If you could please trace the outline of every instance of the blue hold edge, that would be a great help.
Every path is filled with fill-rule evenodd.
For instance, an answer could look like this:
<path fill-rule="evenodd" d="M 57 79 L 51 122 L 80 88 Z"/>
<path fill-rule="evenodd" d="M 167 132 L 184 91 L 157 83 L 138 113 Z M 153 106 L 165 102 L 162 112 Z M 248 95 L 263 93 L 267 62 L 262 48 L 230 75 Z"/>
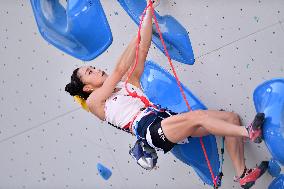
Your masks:
<path fill-rule="evenodd" d="M 113 39 L 111 31 L 103 9 L 99 0 L 68 0 L 66 9 L 60 4 L 59 0 L 30 0 L 39 31 L 43 38 L 51 44 L 68 54 L 83 61 L 89 61 L 95 58 L 105 51 L 111 44 Z"/>
<path fill-rule="evenodd" d="M 263 131 L 264 140 L 273 158 L 279 162 L 284 166 L 284 107 L 284 78 L 276 78 L 278 79 L 273 79 L 265 82 L 259 85 L 255 90 L 253 96 L 256 112 L 264 112 L 266 116 L 266 120 L 264 124 Z"/>
<path fill-rule="evenodd" d="M 158 104 L 171 110 L 178 113 L 184 112 L 188 111 L 187 107 L 183 99 L 178 86 L 174 77 L 170 73 L 166 71 L 156 64 L 150 61 L 146 61 L 144 72 L 141 78 L 141 84 L 144 91 L 146 95 L 152 103 Z M 185 144 L 179 144 L 174 147 L 171 151 L 176 157 L 184 163 L 188 165 L 193 167 L 196 172 L 203 182 L 209 185 L 213 185 L 213 181 L 204 156 L 201 145 L 199 141 L 199 137 L 189 138 L 189 143 Z M 218 150 L 215 137 L 212 135 L 210 135 L 202 138 L 215 176 L 218 176 L 220 164 L 219 159 Z M 184 90 L 188 101 L 191 106 L 192 110 L 205 109 L 207 108 L 182 84 Z"/>
<path fill-rule="evenodd" d="M 273 177 L 278 177 L 280 175 L 281 169 L 281 168 L 277 161 L 273 159 L 272 158 L 269 162 L 268 169 L 268 173 Z"/>
<path fill-rule="evenodd" d="M 173 17 L 168 15 L 160 16 L 155 10 L 155 14 L 167 48 L 171 58 L 182 63 L 193 65 L 195 61 L 193 52 L 190 40 L 188 34 L 187 30 Z M 138 26 L 140 21 L 139 17 L 143 12 L 147 4 L 145 0 L 134 1 L 132 0 L 117 0 L 123 8 Z M 153 27 L 153 33 L 152 40 L 155 45 L 165 54 L 162 44 L 160 40 L 158 32 L 155 25 Z"/>
<path fill-rule="evenodd" d="M 282 174 L 280 175 L 272 181 L 273 182 L 269 185 L 268 189 L 283 189 L 284 187 L 284 175 Z"/>

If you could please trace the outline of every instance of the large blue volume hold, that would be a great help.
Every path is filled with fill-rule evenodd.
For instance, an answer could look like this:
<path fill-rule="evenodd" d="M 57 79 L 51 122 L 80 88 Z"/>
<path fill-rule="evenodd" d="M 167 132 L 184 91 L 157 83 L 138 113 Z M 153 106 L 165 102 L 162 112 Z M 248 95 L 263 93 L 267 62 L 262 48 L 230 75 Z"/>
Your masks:
<path fill-rule="evenodd" d="M 166 45 L 168 51 L 171 58 L 182 63 L 189 64 L 194 64 L 194 56 L 191 44 L 188 33 L 184 27 L 173 17 L 168 15 L 162 16 L 155 12 L 160 29 Z M 145 0 L 117 0 L 123 8 L 134 21 L 138 25 L 140 21 L 139 17 L 143 12 L 147 5 Z M 165 53 L 161 42 L 159 36 L 157 29 L 154 24 L 152 42 L 164 53 Z"/>
<path fill-rule="evenodd" d="M 266 120 L 263 129 L 263 134 L 265 143 L 274 159 L 284 165 L 284 78 L 280 78 L 278 79 L 273 79 L 269 81 L 264 82 L 256 88 L 253 95 L 255 107 L 257 112 L 265 112 Z"/>
<path fill-rule="evenodd" d="M 86 61 L 94 59 L 106 50 L 112 42 L 113 39 L 111 31 L 105 15 L 99 0 L 68 0 L 66 9 L 60 4 L 59 0 L 30 0 L 38 28 L 43 38 L 51 44 L 68 54 L 79 59 Z"/>
<path fill-rule="evenodd" d="M 171 110 L 178 113 L 187 112 L 188 110 L 176 81 L 174 77 L 169 73 L 153 62 L 147 61 L 146 63 L 144 72 L 141 78 L 141 84 L 144 91 L 146 95 L 152 103 L 158 104 Z M 212 178 L 205 159 L 200 142 L 198 137 L 189 138 L 189 143 L 185 144 L 179 144 L 174 147 L 171 151 L 176 157 L 186 164 L 193 167 L 196 172 L 205 184 L 213 185 Z M 218 151 L 216 141 L 214 135 L 209 135 L 202 138 L 215 176 L 217 176 L 220 167 Z M 191 106 L 192 110 L 205 109 L 207 108 L 186 88 L 182 85 L 186 95 L 188 101 Z"/>

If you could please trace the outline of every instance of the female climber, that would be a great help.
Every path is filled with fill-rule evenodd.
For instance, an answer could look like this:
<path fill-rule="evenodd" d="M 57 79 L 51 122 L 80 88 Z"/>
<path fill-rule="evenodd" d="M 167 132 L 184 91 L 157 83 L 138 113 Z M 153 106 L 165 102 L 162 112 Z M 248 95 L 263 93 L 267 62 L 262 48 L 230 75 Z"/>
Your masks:
<path fill-rule="evenodd" d="M 225 145 L 235 169 L 236 179 L 243 188 L 250 188 L 259 177 L 265 172 L 266 168 L 261 165 L 252 169 L 248 169 L 245 164 L 243 137 L 248 138 L 252 141 L 258 143 L 262 142 L 262 126 L 265 118 L 263 113 L 258 113 L 251 124 L 247 126 L 241 126 L 240 119 L 236 113 L 223 111 L 209 110 L 197 110 L 179 114 L 166 110 L 160 110 L 151 106 L 145 106 L 145 104 L 150 103 L 147 98 L 142 101 L 129 95 L 124 86 L 125 81 L 127 76 L 135 62 L 135 53 L 137 37 L 136 35 L 130 42 L 118 60 L 113 72 L 109 75 L 105 72 L 97 68 L 89 66 L 83 66 L 74 70 L 71 78 L 71 82 L 66 85 L 65 89 L 72 96 L 80 96 L 86 103 L 90 112 L 100 119 L 108 122 L 121 128 L 126 129 L 142 137 L 146 138 L 148 144 L 157 149 L 162 149 L 164 153 L 168 152 L 178 143 L 189 137 L 196 137 L 205 136 L 209 134 L 220 136 L 225 136 Z M 152 10 L 149 8 L 146 13 L 141 30 L 141 36 L 139 46 L 139 57 L 137 67 L 129 80 L 129 84 L 131 92 L 135 92 L 141 96 L 145 96 L 140 84 L 140 78 L 144 70 L 144 66 L 152 38 Z M 153 3 L 149 0 L 147 4 Z"/>

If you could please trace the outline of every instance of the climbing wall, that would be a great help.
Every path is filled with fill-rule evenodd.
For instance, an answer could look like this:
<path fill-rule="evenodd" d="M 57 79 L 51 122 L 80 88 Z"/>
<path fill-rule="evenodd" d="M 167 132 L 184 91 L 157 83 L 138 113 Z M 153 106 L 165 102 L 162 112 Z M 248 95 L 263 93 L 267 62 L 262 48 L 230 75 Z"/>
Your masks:
<path fill-rule="evenodd" d="M 135 138 L 111 127 L 80 108 L 64 90 L 72 72 L 76 67 L 84 65 L 93 65 L 110 72 L 113 68 L 120 54 L 138 28 L 116 1 L 105 0 L 101 1 L 112 31 L 113 43 L 102 55 L 90 62 L 83 62 L 64 53 L 48 43 L 39 35 L 29 0 L 0 0 L 0 6 L 0 169 L 0 189 L 65 188 L 137 189 L 154 188 L 160 189 L 173 188 L 207 188 L 190 167 L 183 164 L 172 155 L 159 153 L 158 168 L 149 172 L 140 168 L 128 154 L 129 146 L 134 143 Z M 256 86 L 266 80 L 284 76 L 284 0 L 253 0 L 245 1 L 205 0 L 201 1 L 187 0 L 162 0 L 157 10 L 162 15 L 169 14 L 173 16 L 186 28 L 189 33 L 196 61 L 193 66 L 174 62 L 181 80 L 209 109 L 223 109 L 239 113 L 244 124 L 249 124 L 255 113 L 252 94 Z M 247 167 L 251 167 L 263 160 L 269 160 L 271 157 L 264 143 L 258 145 L 246 142 L 245 146 Z M 228 156 L 225 152 L 224 177 L 223 188 L 239 188 L 238 184 L 233 182 L 234 171 Z M 152 45 L 148 58 L 158 63 L 163 67 L 169 70 L 166 57 Z M 112 171 L 112 176 L 106 181 L 101 178 L 96 168 L 97 163 L 101 163 Z M 257 183 L 255 188 L 267 188 L 273 177 L 266 173 Z"/>

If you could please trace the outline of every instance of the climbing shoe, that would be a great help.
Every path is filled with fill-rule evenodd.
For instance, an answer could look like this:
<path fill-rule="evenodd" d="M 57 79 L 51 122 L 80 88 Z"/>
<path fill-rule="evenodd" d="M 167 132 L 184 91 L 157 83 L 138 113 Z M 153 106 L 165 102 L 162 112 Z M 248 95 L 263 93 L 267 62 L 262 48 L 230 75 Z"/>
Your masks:
<path fill-rule="evenodd" d="M 263 175 L 266 171 L 268 168 L 268 161 L 262 161 L 260 165 L 252 169 L 245 169 L 242 175 L 235 181 L 238 181 L 240 184 L 242 188 L 247 189 L 251 188 L 255 183 L 257 179 Z"/>
<path fill-rule="evenodd" d="M 248 130 L 249 138 L 250 140 L 256 143 L 261 143 L 262 141 L 262 128 L 265 118 L 265 114 L 263 113 L 257 113 L 252 123 L 248 126 L 246 126 L 247 132 Z"/>

